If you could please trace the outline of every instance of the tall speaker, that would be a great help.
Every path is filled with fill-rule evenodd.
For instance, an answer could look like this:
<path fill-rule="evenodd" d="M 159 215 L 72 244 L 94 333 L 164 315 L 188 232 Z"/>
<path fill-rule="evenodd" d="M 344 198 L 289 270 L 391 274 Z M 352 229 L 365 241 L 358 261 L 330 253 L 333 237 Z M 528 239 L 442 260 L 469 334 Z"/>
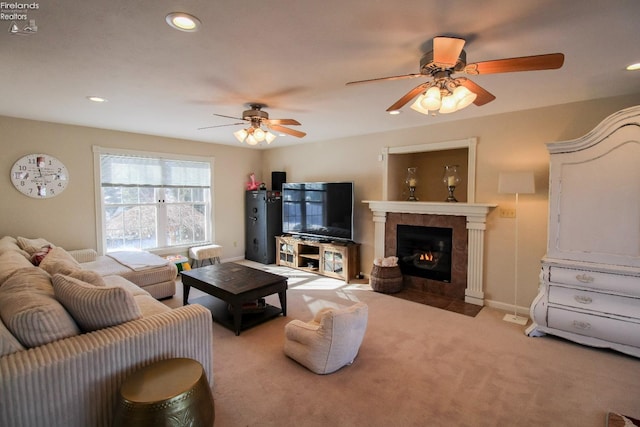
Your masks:
<path fill-rule="evenodd" d="M 278 171 L 272 171 L 272 190 L 275 191 L 282 191 L 282 184 L 286 182 L 286 172 Z"/>
<path fill-rule="evenodd" d="M 282 200 L 279 192 L 275 192 L 263 190 L 257 190 L 255 191 L 246 191 L 245 210 L 246 208 L 245 229 L 245 259 L 267 264 L 271 264 L 275 263 L 275 236 L 282 234 Z"/>

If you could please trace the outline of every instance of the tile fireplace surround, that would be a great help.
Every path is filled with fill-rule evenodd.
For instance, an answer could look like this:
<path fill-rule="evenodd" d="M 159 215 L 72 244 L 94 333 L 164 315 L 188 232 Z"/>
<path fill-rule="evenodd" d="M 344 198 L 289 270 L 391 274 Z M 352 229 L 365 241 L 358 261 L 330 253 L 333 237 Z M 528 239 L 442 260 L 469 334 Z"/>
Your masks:
<path fill-rule="evenodd" d="M 461 228 L 459 218 L 454 217 L 466 217 L 466 242 L 453 242 L 457 246 L 456 250 L 468 251 L 457 258 L 462 264 L 452 265 L 452 284 L 466 283 L 464 290 L 464 302 L 484 306 L 483 276 L 484 234 L 486 227 L 486 218 L 491 209 L 497 206 L 489 204 L 464 203 L 413 202 L 406 201 L 364 201 L 373 213 L 374 229 L 374 257 L 395 256 L 395 244 L 396 228 L 397 224 L 441 226 L 453 228 L 455 233 L 456 228 Z M 464 255 L 466 255 L 466 272 L 464 268 Z"/>

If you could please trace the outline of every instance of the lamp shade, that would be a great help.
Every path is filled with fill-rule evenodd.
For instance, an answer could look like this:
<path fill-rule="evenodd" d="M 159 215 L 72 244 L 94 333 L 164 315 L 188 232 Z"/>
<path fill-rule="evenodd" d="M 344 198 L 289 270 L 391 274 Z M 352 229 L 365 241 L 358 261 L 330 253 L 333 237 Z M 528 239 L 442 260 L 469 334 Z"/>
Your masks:
<path fill-rule="evenodd" d="M 241 129 L 233 133 L 236 138 L 239 142 L 243 142 L 247 136 L 248 134 L 246 130 L 245 129 Z"/>
<path fill-rule="evenodd" d="M 535 193 L 534 175 L 533 172 L 501 172 L 499 175 L 499 179 L 498 192 L 505 194 L 530 194 Z"/>
<path fill-rule="evenodd" d="M 425 98 L 425 94 L 421 94 L 410 107 L 412 109 L 422 114 L 428 115 L 429 114 L 429 110 L 423 106 L 422 102 Z"/>

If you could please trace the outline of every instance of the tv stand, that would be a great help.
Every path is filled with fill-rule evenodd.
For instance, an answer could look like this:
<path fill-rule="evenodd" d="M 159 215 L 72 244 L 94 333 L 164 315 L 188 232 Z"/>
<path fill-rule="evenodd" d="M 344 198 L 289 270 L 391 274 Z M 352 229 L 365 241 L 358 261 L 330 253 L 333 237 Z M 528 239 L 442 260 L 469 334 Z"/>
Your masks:
<path fill-rule="evenodd" d="M 351 242 L 335 242 L 289 236 L 276 236 L 276 264 L 314 273 L 343 280 L 347 283 L 355 278 L 359 273 L 359 244 Z"/>

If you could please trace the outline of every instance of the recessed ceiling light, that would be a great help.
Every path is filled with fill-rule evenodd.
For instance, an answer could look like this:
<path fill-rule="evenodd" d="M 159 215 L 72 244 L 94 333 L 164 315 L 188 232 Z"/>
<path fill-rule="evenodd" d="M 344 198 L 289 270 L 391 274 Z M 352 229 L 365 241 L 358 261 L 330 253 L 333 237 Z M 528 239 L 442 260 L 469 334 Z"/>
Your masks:
<path fill-rule="evenodd" d="M 389 114 L 392 115 L 397 115 L 401 114 L 401 111 L 399 110 L 393 110 L 389 111 Z"/>
<path fill-rule="evenodd" d="M 93 102 L 100 103 L 107 102 L 107 99 L 101 97 L 95 96 L 87 96 L 87 99 Z"/>
<path fill-rule="evenodd" d="M 166 22 L 172 27 L 178 30 L 188 32 L 193 32 L 197 31 L 201 23 L 198 18 L 192 15 L 186 13 L 180 12 L 174 12 L 166 15 Z"/>
<path fill-rule="evenodd" d="M 626 67 L 627 70 L 631 71 L 640 70 L 640 63 L 634 63 L 636 64 L 632 64 Z"/>

